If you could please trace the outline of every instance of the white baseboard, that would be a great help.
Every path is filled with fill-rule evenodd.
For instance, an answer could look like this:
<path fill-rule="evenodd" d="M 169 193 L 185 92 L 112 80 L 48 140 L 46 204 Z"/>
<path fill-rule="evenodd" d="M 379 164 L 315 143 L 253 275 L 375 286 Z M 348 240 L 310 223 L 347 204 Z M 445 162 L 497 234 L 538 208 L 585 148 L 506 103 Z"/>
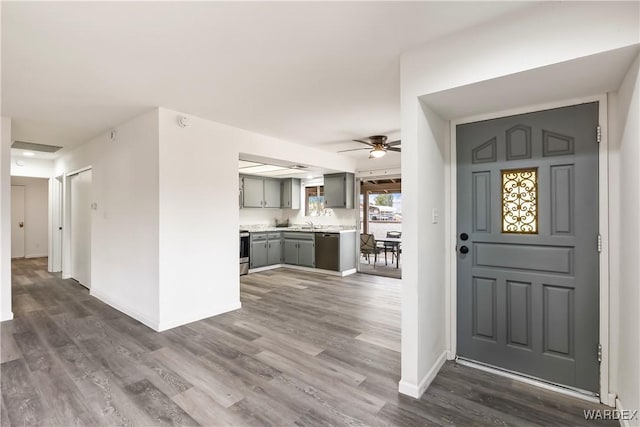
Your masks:
<path fill-rule="evenodd" d="M 303 271 L 317 274 L 337 276 L 342 277 L 350 275 L 355 273 L 358 271 L 356 269 L 352 269 L 341 272 L 329 270 L 320 269 L 309 267 L 285 264 L 276 264 L 273 265 L 255 268 L 249 270 L 248 273 L 250 274 L 282 268 L 285 268 Z"/>
<path fill-rule="evenodd" d="M 447 351 L 444 351 L 438 358 L 427 373 L 418 384 L 412 384 L 406 381 L 402 380 L 399 383 L 399 393 L 418 399 L 422 396 L 431 383 L 435 378 L 447 359 Z"/>
<path fill-rule="evenodd" d="M 215 316 L 232 311 L 237 310 L 241 308 L 241 302 L 239 301 L 225 307 L 218 307 L 210 309 L 205 312 L 197 313 L 189 313 L 185 316 L 183 316 L 167 321 L 161 321 L 156 330 L 159 332 L 165 331 L 180 326 L 207 318 Z"/>
<path fill-rule="evenodd" d="M 248 274 L 251 274 L 266 271 L 272 270 L 283 267 L 283 264 L 274 264 L 276 265 L 272 265 L 261 267 L 250 269 L 248 270 Z"/>
<path fill-rule="evenodd" d="M 25 255 L 26 260 L 27 259 L 32 258 L 39 258 L 48 257 L 48 254 L 46 253 L 42 254 L 33 254 Z"/>
<path fill-rule="evenodd" d="M 1 319 L 0 320 L 1 322 L 12 320 L 14 317 L 13 312 L 9 312 L 7 315 L 3 314 Z"/>
<path fill-rule="evenodd" d="M 636 427 L 640 426 L 640 420 L 636 419 L 635 420 L 631 420 L 623 419 L 622 416 L 619 420 L 621 426 L 624 427 Z M 628 413 L 625 409 L 622 403 L 619 398 L 615 398 L 615 407 L 618 412 L 618 414 L 621 414 Z M 634 407 L 633 410 L 637 410 Z"/>
<path fill-rule="evenodd" d="M 94 289 L 90 289 L 90 295 L 94 297 L 108 305 L 140 322 L 154 330 L 158 331 L 159 323 L 157 319 L 152 319 L 127 306 L 127 305 L 119 302 L 115 299 L 108 295 Z"/>

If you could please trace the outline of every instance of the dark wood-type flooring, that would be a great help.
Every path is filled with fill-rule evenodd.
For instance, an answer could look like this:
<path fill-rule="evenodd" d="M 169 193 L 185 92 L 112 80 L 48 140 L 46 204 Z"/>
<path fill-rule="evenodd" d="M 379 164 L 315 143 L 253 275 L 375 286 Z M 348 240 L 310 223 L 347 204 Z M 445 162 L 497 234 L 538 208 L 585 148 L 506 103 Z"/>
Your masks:
<path fill-rule="evenodd" d="M 345 425 L 356 426 L 434 426 L 441 425 L 480 426 L 587 425 L 582 410 L 597 406 L 452 363 L 447 363 L 420 401 L 397 394 L 400 371 L 400 339 L 399 280 L 357 274 L 346 278 L 328 277 L 283 269 L 244 276 L 241 289 L 243 309 L 161 333 L 157 333 L 88 295 L 88 291 L 71 280 L 63 280 L 46 272 L 46 258 L 13 262 L 13 308 L 15 319 L 1 324 L 1 425 L 98 426 L 102 425 L 313 426 Z"/>

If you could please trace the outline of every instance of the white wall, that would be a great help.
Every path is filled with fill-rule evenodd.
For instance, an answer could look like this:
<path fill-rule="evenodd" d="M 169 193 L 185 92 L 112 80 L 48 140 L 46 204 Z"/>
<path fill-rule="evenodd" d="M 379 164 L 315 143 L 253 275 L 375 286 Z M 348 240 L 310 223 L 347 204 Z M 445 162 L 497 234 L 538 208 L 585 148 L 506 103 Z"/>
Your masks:
<path fill-rule="evenodd" d="M 245 226 L 258 225 L 273 226 L 276 218 L 280 222 L 287 218 L 283 209 L 269 208 L 244 208 L 239 210 L 239 224 Z"/>
<path fill-rule="evenodd" d="M 240 214 L 238 202 L 238 158 L 241 153 L 353 172 L 356 163 L 338 155 L 279 140 L 192 116 L 189 127 L 182 128 L 177 125 L 177 119 L 182 113 L 160 108 L 160 133 L 160 319 L 159 329 L 165 329 L 239 308 L 238 233 L 240 219 L 254 221 L 262 219 L 272 224 L 275 212 L 282 211 L 266 209 L 259 213 L 252 210 Z"/>
<path fill-rule="evenodd" d="M 28 258 L 48 256 L 48 185 L 49 187 L 48 179 L 40 178 L 18 177 L 13 176 L 11 179 L 11 185 L 20 185 L 25 187 L 25 257 Z"/>
<path fill-rule="evenodd" d="M 640 265 L 637 261 L 640 257 L 640 226 L 638 222 L 638 213 L 640 209 L 640 133 L 639 125 L 640 115 L 640 61 L 637 57 L 617 93 L 610 95 L 611 113 L 612 118 L 610 136 L 610 203 L 612 207 L 610 215 L 610 256 L 611 264 L 610 277 L 612 286 L 611 313 L 612 328 L 611 345 L 618 357 L 611 359 L 611 389 L 618 394 L 619 399 L 625 409 L 640 409 Z"/>
<path fill-rule="evenodd" d="M 117 137 L 115 141 L 110 140 L 108 132 L 98 136 L 57 160 L 55 164 L 55 176 L 91 166 L 93 199 L 98 209 L 92 212 L 91 294 L 157 330 L 159 322 L 159 268 L 158 263 L 159 191 L 158 110 L 155 109 L 117 127 Z M 70 246 L 65 241 L 64 248 Z"/>
<path fill-rule="evenodd" d="M 295 163 L 310 163 L 321 167 L 353 171 L 356 163 L 338 155 L 308 148 L 195 117 L 187 128 L 178 127 L 176 120 L 180 113 L 160 108 L 138 117 L 116 128 L 117 138 L 112 142 L 106 132 L 56 160 L 53 175 L 57 176 L 87 167 L 93 169 L 93 199 L 98 205 L 92 216 L 92 282 L 91 294 L 157 330 L 162 330 L 239 308 L 238 237 L 239 216 L 237 163 L 240 153 L 277 158 Z"/>
<path fill-rule="evenodd" d="M 450 307 L 449 278 L 450 265 L 445 260 L 453 263 L 451 239 L 456 232 L 449 218 L 450 198 L 449 172 L 447 155 L 449 143 L 437 110 L 424 109 L 418 99 L 423 96 L 557 63 L 638 44 L 638 3 L 584 2 L 549 2 L 503 17 L 498 20 L 437 40 L 421 48 L 404 54 L 401 60 L 402 158 L 404 254 L 403 272 L 402 371 L 400 391 L 415 396 L 422 394 L 441 365 L 450 332 L 443 325 L 454 328 L 449 322 L 448 309 L 431 311 L 435 307 Z M 419 220 L 421 214 L 436 208 L 442 216 L 439 224 Z M 528 105 L 526 99 L 522 99 L 522 106 Z M 554 97 L 551 90 L 547 96 Z"/>
<path fill-rule="evenodd" d="M 47 159 L 27 158 L 15 156 L 11 156 L 11 175 L 16 176 L 42 178 L 48 178 L 52 176 L 54 169 L 54 161 Z M 23 166 L 18 165 L 17 161 L 23 162 Z"/>
<path fill-rule="evenodd" d="M 10 159 L 11 133 L 11 119 L 7 117 L 0 117 L 0 237 L 0 277 L 0 321 L 13 319 L 11 295 L 11 208 L 10 206 L 11 194 Z"/>

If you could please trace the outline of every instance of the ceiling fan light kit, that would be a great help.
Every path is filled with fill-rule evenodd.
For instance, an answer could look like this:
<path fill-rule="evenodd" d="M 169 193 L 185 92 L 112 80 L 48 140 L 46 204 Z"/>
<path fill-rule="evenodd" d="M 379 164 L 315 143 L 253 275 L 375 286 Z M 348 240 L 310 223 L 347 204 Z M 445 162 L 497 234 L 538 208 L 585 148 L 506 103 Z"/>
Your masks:
<path fill-rule="evenodd" d="M 354 140 L 352 141 L 367 145 L 367 148 L 362 148 L 343 150 L 337 152 L 345 152 L 363 150 L 369 150 L 369 159 L 373 159 L 380 158 L 386 155 L 387 151 L 401 152 L 401 148 L 397 146 L 401 144 L 401 140 L 391 141 L 393 142 L 387 142 L 387 136 L 381 135 L 374 135 L 367 138 L 370 141 L 358 140 Z"/>
<path fill-rule="evenodd" d="M 386 154 L 386 150 L 384 150 L 384 148 L 378 146 L 371 150 L 369 158 L 378 158 L 382 157 Z"/>

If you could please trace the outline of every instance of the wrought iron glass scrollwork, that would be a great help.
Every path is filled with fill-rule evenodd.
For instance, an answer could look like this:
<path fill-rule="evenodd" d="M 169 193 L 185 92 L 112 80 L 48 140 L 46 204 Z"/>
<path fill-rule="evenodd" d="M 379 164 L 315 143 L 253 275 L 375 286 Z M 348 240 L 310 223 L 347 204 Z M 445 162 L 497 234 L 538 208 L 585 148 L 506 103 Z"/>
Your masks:
<path fill-rule="evenodd" d="M 527 234 L 538 234 L 537 187 L 537 168 L 530 168 L 528 169 L 520 169 L 502 170 L 502 233 Z"/>

